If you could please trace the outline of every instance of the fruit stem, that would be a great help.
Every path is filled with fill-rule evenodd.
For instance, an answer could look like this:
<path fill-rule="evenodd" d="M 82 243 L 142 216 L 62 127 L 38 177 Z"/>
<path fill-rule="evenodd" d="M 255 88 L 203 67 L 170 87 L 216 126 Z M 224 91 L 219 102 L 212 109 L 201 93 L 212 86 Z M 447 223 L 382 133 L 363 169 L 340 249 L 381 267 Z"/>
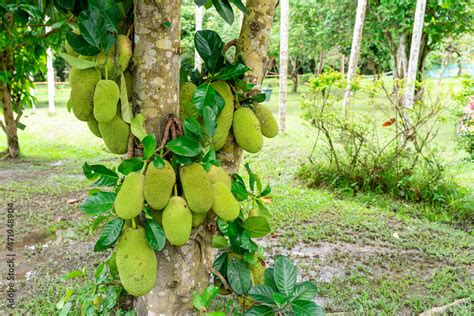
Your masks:
<path fill-rule="evenodd" d="M 177 196 L 178 194 L 177 186 L 175 183 L 174 188 L 174 195 Z"/>
<path fill-rule="evenodd" d="M 105 79 L 108 80 L 108 66 L 106 62 L 105 67 Z"/>
<path fill-rule="evenodd" d="M 137 226 L 136 225 L 135 218 L 133 218 L 131 219 L 132 223 L 132 226 L 135 230 Z"/>
<path fill-rule="evenodd" d="M 146 161 L 143 166 L 140 172 L 141 175 L 142 173 L 142 176 L 145 172 L 147 168 L 149 162 L 147 161 Z"/>

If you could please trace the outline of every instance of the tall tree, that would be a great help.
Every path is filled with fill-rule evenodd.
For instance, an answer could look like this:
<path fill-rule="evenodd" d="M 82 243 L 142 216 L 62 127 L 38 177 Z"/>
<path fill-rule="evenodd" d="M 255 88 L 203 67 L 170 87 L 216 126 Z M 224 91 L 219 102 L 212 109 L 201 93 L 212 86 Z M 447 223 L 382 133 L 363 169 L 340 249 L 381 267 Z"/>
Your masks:
<path fill-rule="evenodd" d="M 353 76 L 356 71 L 361 45 L 363 29 L 364 27 L 365 15 L 367 4 L 367 0 L 358 0 L 356 16 L 353 34 L 352 46 L 347 74 L 347 85 L 345 93 L 345 97 L 343 103 L 343 112 L 345 116 L 347 106 L 349 105 L 351 94 L 351 81 Z"/>
<path fill-rule="evenodd" d="M 279 101 L 279 127 L 280 131 L 284 131 L 286 124 L 287 93 L 288 71 L 288 58 L 289 24 L 289 0 L 281 0 L 280 3 L 280 56 L 279 79 L 279 86 L 280 90 Z M 297 79 L 294 85 L 298 84 Z M 296 64 L 294 67 L 296 68 Z M 296 72 L 296 76 L 298 75 Z"/>
<path fill-rule="evenodd" d="M 404 96 L 404 106 L 408 108 L 412 108 L 414 101 L 415 86 L 418 68 L 421 41 L 423 29 L 423 25 L 426 5 L 426 0 L 417 0 L 417 3 L 413 28 L 411 45 L 410 52 L 410 56 L 407 73 L 405 93 Z"/>
<path fill-rule="evenodd" d="M 203 26 L 203 20 L 205 13 L 205 8 L 202 6 L 197 6 L 196 4 L 195 24 L 195 30 L 196 32 L 202 30 Z M 202 60 L 197 51 L 195 51 L 195 69 L 201 70 Z"/>

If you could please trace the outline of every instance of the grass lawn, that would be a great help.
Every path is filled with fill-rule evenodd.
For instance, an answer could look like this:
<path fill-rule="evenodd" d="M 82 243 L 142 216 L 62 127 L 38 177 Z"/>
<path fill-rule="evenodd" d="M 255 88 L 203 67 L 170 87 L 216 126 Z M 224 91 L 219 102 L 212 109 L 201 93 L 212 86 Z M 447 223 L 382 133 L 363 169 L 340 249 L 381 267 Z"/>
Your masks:
<path fill-rule="evenodd" d="M 250 163 L 258 174 L 263 175 L 273 188 L 274 233 L 260 241 L 265 245 L 270 263 L 273 256 L 280 253 L 287 254 L 295 260 L 303 278 L 314 280 L 319 288 L 318 302 L 329 312 L 346 312 L 360 314 L 416 314 L 433 307 L 447 304 L 461 298 L 470 298 L 471 303 L 457 306 L 449 311 L 457 316 L 474 314 L 474 237 L 469 229 L 427 220 L 415 206 L 378 195 L 364 194 L 349 196 L 326 190 L 305 188 L 294 176 L 300 164 L 306 160 L 312 148 L 314 135 L 310 128 L 300 118 L 299 102 L 300 94 L 289 93 L 287 130 L 276 138 L 267 140 L 263 150 L 255 155 L 245 155 L 244 160 Z M 103 143 L 89 132 L 85 123 L 79 122 L 64 107 L 67 91 L 56 95 L 59 105 L 55 115 L 50 115 L 44 107 L 46 100 L 45 95 L 38 91 L 39 107 L 35 113 L 28 112 L 23 121 L 28 127 L 19 133 L 23 158 L 18 161 L 0 161 L 0 201 L 14 203 L 16 221 L 17 281 L 17 297 L 18 313 L 44 314 L 55 313 L 55 306 L 67 287 L 78 286 L 59 279 L 70 270 L 87 266 L 90 271 L 102 255 L 92 253 L 93 243 L 96 237 L 89 234 L 88 229 L 91 220 L 79 214 L 78 203 L 85 197 L 89 184 L 81 174 L 81 166 L 84 161 L 114 164 L 119 158 L 106 152 Z M 443 124 L 440 142 L 445 142 L 451 161 L 450 170 L 461 185 L 474 188 L 474 167 L 470 163 L 462 162 L 451 144 L 454 140 L 455 122 L 450 121 Z M 270 108 L 277 113 L 278 89 L 275 88 Z M 6 143 L 3 133 L 0 137 L 0 151 Z M 356 109 L 363 98 L 355 102 Z"/>

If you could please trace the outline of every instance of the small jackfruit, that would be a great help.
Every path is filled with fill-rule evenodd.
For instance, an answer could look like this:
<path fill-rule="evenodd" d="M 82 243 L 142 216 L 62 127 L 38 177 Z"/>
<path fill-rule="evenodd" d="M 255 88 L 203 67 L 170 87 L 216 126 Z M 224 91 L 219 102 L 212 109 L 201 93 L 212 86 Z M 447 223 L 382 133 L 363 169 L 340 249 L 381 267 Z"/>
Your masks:
<path fill-rule="evenodd" d="M 137 216 L 142 212 L 144 205 L 144 197 L 143 193 L 144 181 L 144 177 L 141 173 L 133 172 L 126 176 L 120 189 L 118 193 L 114 204 L 116 212 L 118 216 L 124 219 L 131 219 Z"/>
<path fill-rule="evenodd" d="M 98 122 L 94 119 L 93 119 L 89 121 L 88 120 L 87 124 L 91 132 L 96 136 L 100 138 L 101 138 L 100 129 L 99 131 Z"/>
<path fill-rule="evenodd" d="M 239 216 L 240 211 L 240 207 L 238 202 L 234 197 L 232 193 L 225 184 L 221 182 L 216 182 L 218 183 L 213 184 L 214 192 L 214 201 L 212 207 L 213 211 L 222 219 L 225 221 L 231 221 L 235 219 Z"/>
<path fill-rule="evenodd" d="M 191 82 L 187 82 L 180 86 L 179 96 L 180 110 L 180 116 L 182 120 L 189 117 L 192 118 L 197 119 L 199 115 L 198 111 L 194 104 L 193 99 L 194 94 L 197 87 Z"/>
<path fill-rule="evenodd" d="M 120 90 L 118 86 L 114 81 L 110 80 L 101 80 L 97 83 L 94 95 L 94 107 L 93 112 L 96 120 L 101 123 L 105 123 L 109 122 L 116 116 L 117 110 L 117 106 L 120 96 Z"/>
<path fill-rule="evenodd" d="M 108 54 L 103 53 L 99 53 L 96 58 L 96 61 L 100 70 L 101 70 L 103 76 L 109 79 L 113 79 L 119 76 L 123 72 L 125 71 L 128 66 L 130 60 L 132 56 L 132 43 L 130 39 L 124 35 L 118 35 L 117 40 L 118 53 L 116 57 L 115 54 L 116 50 L 114 46 Z"/>
<path fill-rule="evenodd" d="M 201 225 L 204 221 L 207 215 L 207 213 L 196 213 L 192 212 L 192 227 L 197 227 Z"/>
<path fill-rule="evenodd" d="M 157 259 L 154 251 L 147 243 L 144 229 L 141 227 L 135 228 L 126 227 L 122 233 L 117 243 L 116 258 L 117 268 L 122 285 L 128 293 L 134 296 L 141 296 L 146 294 L 153 289 L 156 280 L 157 272 Z"/>
<path fill-rule="evenodd" d="M 74 71 L 72 75 L 72 82 L 70 83 L 71 89 L 70 100 L 72 105 L 72 109 L 74 114 L 79 120 L 84 121 L 88 121 L 93 119 L 93 103 L 95 88 L 97 84 L 101 79 L 100 72 L 94 68 L 87 69 Z"/>
<path fill-rule="evenodd" d="M 209 176 L 211 180 L 211 183 L 214 184 L 218 182 L 222 182 L 223 183 L 227 186 L 230 191 L 231 189 L 231 179 L 227 172 L 221 167 L 215 166 L 213 164 L 208 172 L 208 176 Z"/>
<path fill-rule="evenodd" d="M 279 126 L 275 118 L 272 113 L 265 105 L 261 104 L 255 104 L 253 110 L 259 121 L 261 126 L 261 131 L 263 135 L 268 138 L 272 138 L 278 135 Z"/>
<path fill-rule="evenodd" d="M 80 71 L 78 68 L 74 67 L 72 67 L 69 72 L 69 84 L 71 87 L 79 76 L 78 75 Z"/>
<path fill-rule="evenodd" d="M 212 145 L 216 151 L 222 149 L 226 143 L 229 131 L 232 126 L 234 110 L 234 100 L 232 92 L 229 85 L 224 81 L 217 81 L 210 84 L 224 99 L 225 103 L 224 107 L 218 116 L 216 132 L 212 140 Z"/>
<path fill-rule="evenodd" d="M 180 172 L 180 178 L 184 196 L 192 212 L 199 213 L 205 213 L 209 211 L 212 206 L 214 198 L 212 185 L 210 179 L 202 165 L 198 163 L 194 163 L 187 166 L 182 166 Z"/>
<path fill-rule="evenodd" d="M 239 146 L 246 151 L 252 153 L 257 153 L 262 149 L 263 145 L 263 136 L 261 130 L 260 122 L 252 110 L 248 108 L 240 108 L 234 113 L 233 126 L 233 130 L 234 136 Z"/>
<path fill-rule="evenodd" d="M 187 205 L 185 200 L 181 197 L 177 196 L 173 196 L 166 207 L 163 211 L 162 216 L 162 224 L 166 237 L 171 244 L 176 246 L 180 246 L 185 244 L 189 239 L 191 233 L 192 227 L 192 214 Z"/>
<path fill-rule="evenodd" d="M 130 132 L 130 127 L 120 116 L 120 112 L 118 112 L 116 116 L 113 119 L 113 120 L 107 123 L 100 123 L 98 124 L 100 132 L 105 144 L 109 150 L 113 153 L 118 154 L 123 154 L 127 153 L 128 149 L 128 144 Z"/>
<path fill-rule="evenodd" d="M 151 207 L 156 210 L 161 210 L 165 208 L 169 201 L 174 186 L 176 181 L 176 177 L 175 172 L 173 168 L 169 162 L 165 160 L 165 164 L 163 168 L 159 169 L 155 167 L 153 163 L 150 163 L 148 167 L 145 175 L 144 188 L 144 195 L 146 200 Z"/>

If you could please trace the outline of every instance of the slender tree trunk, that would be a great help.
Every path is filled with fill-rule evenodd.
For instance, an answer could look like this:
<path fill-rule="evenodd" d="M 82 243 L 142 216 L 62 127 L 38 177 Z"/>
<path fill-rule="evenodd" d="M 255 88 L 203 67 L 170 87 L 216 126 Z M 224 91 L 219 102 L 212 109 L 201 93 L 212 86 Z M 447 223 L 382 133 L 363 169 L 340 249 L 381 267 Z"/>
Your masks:
<path fill-rule="evenodd" d="M 205 10 L 204 6 L 196 6 L 195 21 L 195 30 L 196 32 L 202 30 L 203 26 L 203 19 L 205 14 Z M 200 56 L 196 50 L 195 53 L 195 69 L 197 69 L 201 71 L 202 60 Z"/>
<path fill-rule="evenodd" d="M 397 51 L 397 71 L 399 75 L 398 77 L 399 79 L 404 78 L 406 77 L 408 65 L 407 48 L 406 44 L 407 36 L 405 33 L 401 33 L 399 39 L 399 45 Z"/>
<path fill-rule="evenodd" d="M 288 63 L 288 58 L 289 16 L 289 0 L 280 0 L 280 9 L 281 15 L 280 22 L 280 62 L 279 85 L 280 90 L 279 101 L 279 127 L 280 131 L 284 131 L 286 126 L 286 119 L 287 97 Z"/>
<path fill-rule="evenodd" d="M 17 133 L 17 129 L 16 122 L 14 117 L 12 100 L 10 87 L 4 83 L 5 82 L 0 81 L 0 92 L 1 102 L 3 106 L 3 113 L 4 121 L 2 125 L 7 138 L 7 153 L 10 158 L 18 158 L 20 149 L 19 144 Z"/>
<path fill-rule="evenodd" d="M 350 87 L 352 78 L 356 71 L 360 50 L 361 43 L 364 24 L 366 10 L 367 4 L 367 0 L 358 0 L 357 10 L 353 36 L 352 43 L 350 58 L 348 67 L 347 78 L 347 85 L 345 93 L 345 97 L 343 103 L 343 113 L 345 117 L 347 107 L 350 103 L 351 91 Z"/>
<path fill-rule="evenodd" d="M 407 74 L 406 83 L 405 93 L 404 98 L 404 106 L 408 108 L 413 108 L 415 91 L 415 87 L 418 67 L 420 52 L 420 47 L 422 39 L 424 17 L 426 5 L 426 0 L 417 0 L 414 25 L 410 51 L 410 56 Z"/>
<path fill-rule="evenodd" d="M 341 54 L 341 58 L 340 67 L 341 74 L 344 79 L 345 76 L 345 58 L 344 54 Z"/>
<path fill-rule="evenodd" d="M 325 55 L 324 54 L 324 50 L 322 49 L 320 50 L 319 59 L 319 66 L 317 71 L 317 75 L 320 75 L 322 73 L 324 65 L 324 59 Z"/>
<path fill-rule="evenodd" d="M 55 76 L 53 62 L 53 55 L 52 51 L 50 47 L 48 47 L 47 52 L 47 74 L 48 96 L 48 109 L 49 113 L 54 113 L 55 111 Z"/>

